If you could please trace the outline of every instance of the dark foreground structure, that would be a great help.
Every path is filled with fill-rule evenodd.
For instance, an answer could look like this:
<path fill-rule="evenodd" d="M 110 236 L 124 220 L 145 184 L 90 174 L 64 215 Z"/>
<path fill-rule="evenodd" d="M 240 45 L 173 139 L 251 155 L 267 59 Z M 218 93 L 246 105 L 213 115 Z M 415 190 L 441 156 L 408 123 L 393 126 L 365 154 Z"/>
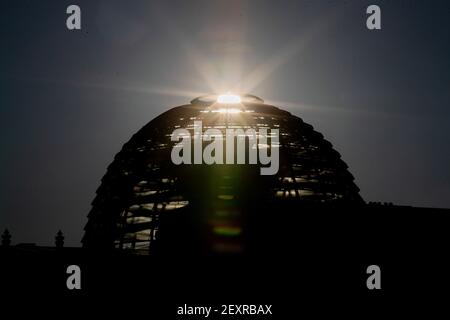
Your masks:
<path fill-rule="evenodd" d="M 222 304 L 273 304 L 274 319 L 295 318 L 307 310 L 319 314 L 327 313 L 366 316 L 356 311 L 358 307 L 367 307 L 371 313 L 384 307 L 399 307 L 399 297 L 413 299 L 434 295 L 449 285 L 447 274 L 450 267 L 448 262 L 450 210 L 364 203 L 345 163 L 323 136 L 299 118 L 250 96 L 245 96 L 240 104 L 226 107 L 215 105 L 216 96 L 194 99 L 190 104 L 172 109 L 156 118 L 134 135 L 117 155 L 107 171 L 97 192 L 85 231 L 82 248 L 46 248 L 30 246 L 5 246 L 0 248 L 0 282 L 8 293 L 15 292 L 20 296 L 30 292 L 37 296 L 44 292 L 64 297 L 84 296 L 97 304 L 105 297 L 107 308 L 112 309 L 111 301 L 119 301 L 119 306 L 134 306 L 126 310 L 145 308 L 147 315 L 161 314 L 158 319 L 185 319 L 176 315 L 177 307 L 187 304 L 208 305 L 220 310 Z M 204 128 L 216 128 L 222 131 L 230 127 L 258 128 L 267 127 L 280 129 L 278 174 L 265 176 L 260 174 L 260 164 L 218 165 L 173 165 L 170 155 L 174 142 L 170 140 L 173 129 L 186 128 L 192 131 L 193 122 L 202 120 Z M 73 264 L 80 266 L 82 273 L 82 290 L 68 290 L 66 286 L 66 267 Z M 367 289 L 367 268 L 370 264 L 379 266 L 382 272 L 382 290 Z"/>

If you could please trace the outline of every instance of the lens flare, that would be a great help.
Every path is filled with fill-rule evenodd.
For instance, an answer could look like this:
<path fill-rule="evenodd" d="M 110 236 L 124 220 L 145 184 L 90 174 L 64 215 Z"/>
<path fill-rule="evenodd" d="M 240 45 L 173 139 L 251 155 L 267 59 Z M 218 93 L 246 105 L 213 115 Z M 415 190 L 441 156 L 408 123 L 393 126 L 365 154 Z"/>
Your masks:
<path fill-rule="evenodd" d="M 231 114 L 236 114 L 241 112 L 241 110 L 236 108 L 221 108 L 219 109 L 213 110 L 212 112 L 222 113 Z"/>

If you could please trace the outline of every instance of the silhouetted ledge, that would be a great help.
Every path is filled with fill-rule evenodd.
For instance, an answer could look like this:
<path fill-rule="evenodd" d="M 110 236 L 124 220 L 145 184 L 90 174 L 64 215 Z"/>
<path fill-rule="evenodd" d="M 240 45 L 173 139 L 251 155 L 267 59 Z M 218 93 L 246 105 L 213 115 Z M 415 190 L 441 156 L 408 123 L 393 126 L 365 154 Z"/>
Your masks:
<path fill-rule="evenodd" d="M 187 246 L 190 242 L 161 244 L 158 251 L 143 255 L 137 255 L 136 251 L 77 248 L 66 247 L 60 248 L 35 246 L 27 244 L 0 248 L 0 281 L 3 289 L 20 297 L 25 293 L 35 296 L 56 295 L 60 298 L 75 295 L 107 298 L 140 299 L 152 307 L 151 314 L 158 308 L 165 316 L 173 314 L 177 304 L 189 301 L 224 303 L 246 303 L 250 298 L 258 303 L 274 303 L 279 313 L 295 314 L 298 294 L 304 293 L 310 300 L 314 297 L 323 301 L 324 295 L 355 302 L 368 297 L 372 299 L 378 293 L 368 292 L 365 283 L 367 277 L 366 268 L 374 263 L 382 269 L 382 295 L 395 297 L 409 295 L 413 296 L 420 292 L 435 292 L 435 288 L 448 286 L 446 274 L 450 266 L 446 256 L 450 241 L 448 229 L 450 218 L 450 210 L 378 205 L 354 207 L 309 206 L 293 212 L 285 211 L 277 213 L 277 219 L 257 219 L 262 224 L 256 227 L 246 240 L 244 247 L 250 250 L 238 253 L 224 252 L 220 255 L 205 255 L 203 251 Z M 66 286 L 67 268 L 71 265 L 79 265 L 82 275 L 82 290 L 68 290 Z M 293 288 L 297 294 L 290 294 Z"/>
<path fill-rule="evenodd" d="M 179 227 L 170 228 L 171 220 L 161 222 L 168 225 L 167 230 L 176 230 L 165 237 L 157 240 L 153 250 L 131 250 L 112 248 L 54 247 L 40 246 L 30 243 L 23 243 L 0 248 L 0 255 L 14 257 L 79 257 L 83 259 L 95 259 L 99 257 L 127 258 L 133 256 L 164 257 L 168 258 L 193 256 L 198 257 L 233 257 L 284 256 L 289 257 L 295 251 L 311 252 L 323 250 L 332 252 L 332 248 L 344 245 L 348 248 L 355 248 L 363 242 L 366 247 L 378 251 L 384 249 L 386 253 L 401 242 L 403 251 L 414 250 L 427 245 L 436 248 L 445 244 L 450 237 L 448 230 L 450 219 L 450 209 L 438 208 L 427 208 L 376 203 L 365 205 L 353 205 L 307 204 L 291 206 L 284 204 L 281 210 L 277 211 L 276 218 L 271 214 L 275 208 L 256 212 L 258 219 L 251 219 L 252 224 L 245 226 L 246 234 L 239 243 L 242 250 L 225 250 L 213 252 L 203 250 L 205 242 L 197 241 L 194 228 L 190 232 L 178 233 Z M 178 226 L 185 221 L 182 216 L 172 216 L 174 224 Z"/>

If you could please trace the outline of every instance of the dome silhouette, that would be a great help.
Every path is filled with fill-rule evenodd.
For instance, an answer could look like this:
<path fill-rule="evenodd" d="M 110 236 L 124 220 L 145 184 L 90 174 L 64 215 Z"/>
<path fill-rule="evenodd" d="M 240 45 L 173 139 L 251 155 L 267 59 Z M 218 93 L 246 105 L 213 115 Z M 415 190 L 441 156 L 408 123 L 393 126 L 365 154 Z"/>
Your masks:
<path fill-rule="evenodd" d="M 267 232 L 258 228 L 259 219 L 276 216 L 278 212 L 287 208 L 294 214 L 301 214 L 299 207 L 312 204 L 359 204 L 364 203 L 351 173 L 339 154 L 323 136 L 300 118 L 276 107 L 265 104 L 263 100 L 253 95 L 242 95 L 239 104 L 225 107 L 236 109 L 237 113 L 219 112 L 225 108 L 217 105 L 217 95 L 207 95 L 193 100 L 188 104 L 173 108 L 156 117 L 130 138 L 107 169 L 92 205 L 82 242 L 85 247 L 126 249 L 146 254 L 155 250 L 170 250 L 181 247 L 206 249 L 218 252 L 240 252 L 247 240 L 251 242 L 254 235 Z M 228 128 L 274 128 L 279 130 L 279 169 L 275 175 L 260 175 L 260 164 L 174 164 L 171 160 L 171 151 L 176 142 L 171 141 L 171 134 L 178 128 L 186 128 L 192 132 L 194 121 L 202 121 L 204 129 L 215 128 L 223 132 Z"/>

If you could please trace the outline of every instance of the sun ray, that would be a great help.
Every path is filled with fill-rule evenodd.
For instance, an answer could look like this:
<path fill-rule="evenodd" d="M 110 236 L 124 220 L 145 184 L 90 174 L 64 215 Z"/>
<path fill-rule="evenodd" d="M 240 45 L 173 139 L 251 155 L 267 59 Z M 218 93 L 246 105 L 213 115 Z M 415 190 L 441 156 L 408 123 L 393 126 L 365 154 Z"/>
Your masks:
<path fill-rule="evenodd" d="M 243 87 L 245 92 L 254 92 L 256 88 L 278 69 L 289 61 L 294 57 L 297 56 L 308 49 L 309 44 L 322 33 L 336 25 L 338 21 L 339 16 L 337 11 L 331 11 L 324 14 L 324 18 L 317 21 L 313 24 L 299 37 L 294 38 L 290 43 L 278 51 L 269 58 L 269 60 L 261 64 L 244 79 L 241 87 Z"/>

